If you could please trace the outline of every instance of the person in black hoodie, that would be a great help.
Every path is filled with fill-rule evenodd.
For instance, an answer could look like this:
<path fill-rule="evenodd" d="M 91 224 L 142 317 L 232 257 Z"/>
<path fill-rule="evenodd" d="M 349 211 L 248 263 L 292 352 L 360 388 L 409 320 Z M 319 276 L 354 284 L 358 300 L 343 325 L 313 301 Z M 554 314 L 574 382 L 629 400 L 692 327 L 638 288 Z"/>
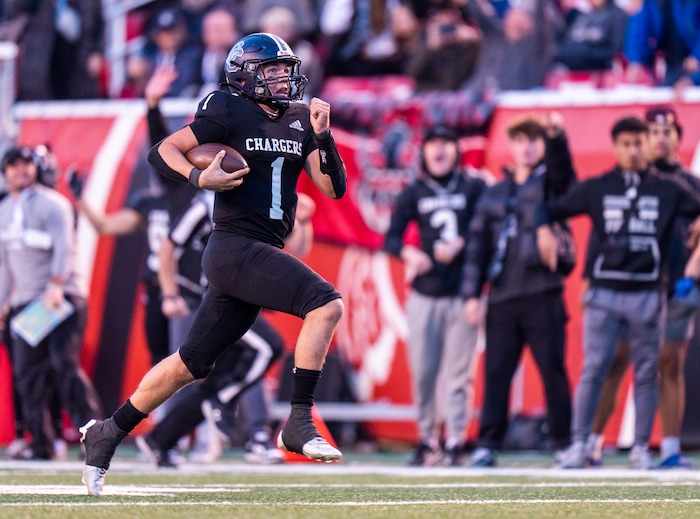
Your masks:
<path fill-rule="evenodd" d="M 549 114 L 545 124 L 530 116 L 513 121 L 507 130 L 514 162 L 513 167 L 504 168 L 504 180 L 484 191 L 471 224 L 462 290 L 467 301 L 465 309 L 469 322 L 478 323 L 482 313 L 480 298 L 485 285 L 489 284 L 485 326 L 486 334 L 485 357 L 485 389 L 477 448 L 471 456 L 471 466 L 487 467 L 496 466 L 496 451 L 501 445 L 508 427 L 508 403 L 512 378 L 518 366 L 525 344 L 529 345 L 542 378 L 547 405 L 551 446 L 556 451 L 563 449 L 570 443 L 571 400 L 568 379 L 564 363 L 566 311 L 562 295 L 564 272 L 551 270 L 544 265 L 538 253 L 535 218 L 538 207 L 547 198 L 557 196 L 566 191 L 576 177 L 561 116 L 554 112 Z"/>
<path fill-rule="evenodd" d="M 611 365 L 619 335 L 626 330 L 634 369 L 635 437 L 629 457 L 630 467 L 638 469 L 651 469 L 651 457 L 648 446 L 658 399 L 657 381 L 659 352 L 663 335 L 666 310 L 666 269 L 676 218 L 680 216 L 692 218 L 700 215 L 700 197 L 685 185 L 660 174 L 648 164 L 648 125 L 637 117 L 624 117 L 613 125 L 611 133 L 617 164 L 612 170 L 578 184 L 559 199 L 548 202 L 538 213 L 537 222 L 543 224 L 581 214 L 587 214 L 592 224 L 589 253 L 591 257 L 590 286 L 584 297 L 584 328 L 583 332 L 584 366 L 576 389 L 572 427 L 572 444 L 558 461 L 562 468 L 582 468 L 586 457 L 586 442 L 600 398 L 603 381 Z M 542 243 L 551 241 L 548 226 L 544 225 L 537 231 Z M 553 268 L 556 264 L 555 256 L 551 253 L 546 262 Z"/>
<path fill-rule="evenodd" d="M 689 246 L 692 241 L 690 234 L 692 222 L 687 218 L 676 218 L 669 256 L 667 294 L 667 310 L 664 339 L 659 359 L 659 401 L 658 410 L 662 428 L 659 468 L 693 468 L 691 463 L 680 451 L 680 436 L 685 406 L 685 388 L 684 365 L 689 342 L 693 332 L 699 297 L 695 269 L 700 256 L 700 250 L 695 244 L 695 252 Z M 650 159 L 659 173 L 686 184 L 697 193 L 700 193 L 700 179 L 684 168 L 678 156 L 682 133 L 682 129 L 675 110 L 667 106 L 653 106 L 646 111 L 645 118 L 649 126 Z M 603 465 L 602 452 L 605 439 L 603 433 L 608 420 L 614 411 L 620 383 L 628 368 L 630 356 L 628 343 L 625 336 L 618 342 L 617 351 L 603 386 L 601 399 L 586 446 L 586 464 L 592 466 Z"/>
<path fill-rule="evenodd" d="M 402 191 L 396 202 L 384 243 L 384 250 L 402 259 L 411 277 L 411 290 L 406 303 L 408 334 L 407 343 L 412 375 L 414 399 L 418 409 L 419 442 L 409 463 L 415 467 L 436 464 L 442 458 L 439 446 L 438 378 L 442 380 L 446 395 L 444 401 L 445 431 L 445 464 L 449 466 L 461 465 L 465 430 L 467 425 L 473 354 L 476 346 L 477 328 L 466 321 L 462 310 L 464 302 L 459 292 L 459 285 L 470 221 L 485 184 L 481 179 L 462 173 L 458 137 L 450 128 L 440 125 L 427 130 L 422 145 L 422 175 Z M 403 241 L 405 232 L 411 222 L 417 223 L 420 238 L 418 246 Z"/>

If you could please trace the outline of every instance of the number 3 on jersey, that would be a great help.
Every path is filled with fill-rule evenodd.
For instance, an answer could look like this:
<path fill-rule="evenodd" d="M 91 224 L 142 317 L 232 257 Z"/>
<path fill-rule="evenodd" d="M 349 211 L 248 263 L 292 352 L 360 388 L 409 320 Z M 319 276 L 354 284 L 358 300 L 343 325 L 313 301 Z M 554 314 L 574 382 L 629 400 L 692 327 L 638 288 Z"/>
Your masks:
<path fill-rule="evenodd" d="M 430 218 L 430 223 L 434 229 L 440 228 L 440 241 L 450 242 L 457 238 L 459 232 L 456 213 L 450 209 L 439 209 L 433 213 Z"/>

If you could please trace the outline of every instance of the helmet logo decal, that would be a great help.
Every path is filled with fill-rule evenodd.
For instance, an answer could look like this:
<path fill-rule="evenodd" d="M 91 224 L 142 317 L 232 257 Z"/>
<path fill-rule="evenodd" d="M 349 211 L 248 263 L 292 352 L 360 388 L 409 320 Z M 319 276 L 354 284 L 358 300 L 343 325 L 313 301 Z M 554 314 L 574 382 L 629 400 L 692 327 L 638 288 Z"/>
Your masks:
<path fill-rule="evenodd" d="M 245 43 L 241 40 L 236 43 L 232 48 L 229 53 L 226 65 L 228 70 L 238 70 L 238 66 L 233 63 L 238 62 L 239 58 L 240 58 L 244 55 L 244 51 L 243 47 Z"/>

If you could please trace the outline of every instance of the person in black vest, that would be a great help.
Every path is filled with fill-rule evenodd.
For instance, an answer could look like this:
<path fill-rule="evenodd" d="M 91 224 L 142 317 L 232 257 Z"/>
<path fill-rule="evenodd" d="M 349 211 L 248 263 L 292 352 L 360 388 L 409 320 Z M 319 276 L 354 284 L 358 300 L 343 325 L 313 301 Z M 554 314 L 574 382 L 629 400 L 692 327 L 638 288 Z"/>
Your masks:
<path fill-rule="evenodd" d="M 529 346 L 542 378 L 546 400 L 551 446 L 555 452 L 564 449 L 570 442 L 571 403 L 568 377 L 565 367 L 565 326 L 568 318 L 562 294 L 565 271 L 552 271 L 543 262 L 538 251 L 535 218 L 536 210 L 545 199 L 562 195 L 576 179 L 561 116 L 551 112 L 544 124 L 530 115 L 514 120 L 507 128 L 514 166 L 504 169 L 504 179 L 486 190 L 482 196 L 471 224 L 463 286 L 467 317 L 473 323 L 480 322 L 482 311 L 480 297 L 485 286 L 489 284 L 485 328 L 485 388 L 477 447 L 471 458 L 471 466 L 490 467 L 497 465 L 496 451 L 502 445 L 508 426 L 508 407 L 511 384 L 525 345 Z"/>

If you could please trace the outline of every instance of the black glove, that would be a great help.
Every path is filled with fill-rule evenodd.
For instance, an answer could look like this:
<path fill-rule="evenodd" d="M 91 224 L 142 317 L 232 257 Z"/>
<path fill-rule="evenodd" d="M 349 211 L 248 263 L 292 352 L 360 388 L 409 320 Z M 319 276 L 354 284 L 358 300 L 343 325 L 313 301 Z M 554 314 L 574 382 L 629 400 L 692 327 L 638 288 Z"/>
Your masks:
<path fill-rule="evenodd" d="M 71 166 L 66 173 L 67 178 L 69 187 L 76 200 L 80 200 L 82 196 L 82 193 L 84 185 L 84 180 L 75 166 Z"/>

